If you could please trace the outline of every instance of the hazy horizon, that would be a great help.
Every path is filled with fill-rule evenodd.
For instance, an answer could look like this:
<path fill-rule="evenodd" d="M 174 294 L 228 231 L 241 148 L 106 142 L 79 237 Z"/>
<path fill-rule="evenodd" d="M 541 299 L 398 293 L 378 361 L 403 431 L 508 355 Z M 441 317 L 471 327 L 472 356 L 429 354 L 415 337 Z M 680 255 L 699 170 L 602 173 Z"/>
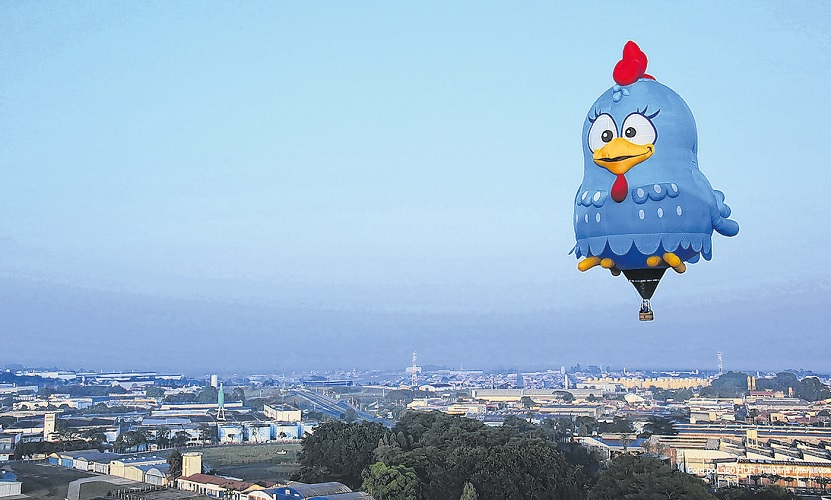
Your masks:
<path fill-rule="evenodd" d="M 0 272 L 0 363 L 187 372 L 253 372 L 296 367 L 406 367 L 414 350 L 423 364 L 482 367 L 599 365 L 672 368 L 714 368 L 716 352 L 724 352 L 725 366 L 773 370 L 793 368 L 831 373 L 831 338 L 825 318 L 831 279 L 819 249 L 831 248 L 829 226 L 831 171 L 821 162 L 831 74 L 831 4 L 744 2 L 699 5 L 649 4 L 648 11 L 612 2 L 580 5 L 481 2 L 397 4 L 345 3 L 59 2 L 0 3 Z M 580 274 L 573 254 L 572 203 L 582 175 L 581 125 L 592 102 L 613 84 L 611 72 L 627 39 L 636 40 L 649 58 L 648 72 L 684 97 L 697 120 L 700 168 L 725 197 L 742 229 L 736 238 L 713 237 L 713 261 L 693 264 L 683 276 L 668 273 L 654 297 L 655 322 L 637 322 L 638 295 L 626 281 L 597 269 Z"/>

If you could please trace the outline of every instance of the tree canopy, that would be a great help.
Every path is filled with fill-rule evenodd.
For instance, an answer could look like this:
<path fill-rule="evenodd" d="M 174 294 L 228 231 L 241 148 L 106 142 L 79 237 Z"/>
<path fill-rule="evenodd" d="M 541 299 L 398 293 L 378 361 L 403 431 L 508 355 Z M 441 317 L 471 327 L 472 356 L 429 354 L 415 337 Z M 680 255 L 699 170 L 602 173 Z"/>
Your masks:
<path fill-rule="evenodd" d="M 460 500 L 478 500 L 478 494 L 474 486 L 471 483 L 467 482 L 464 485 L 463 491 Z"/>
<path fill-rule="evenodd" d="M 758 490 L 751 490 L 746 488 L 732 487 L 719 490 L 715 495 L 720 500 L 796 500 L 798 497 L 791 492 L 777 485 L 770 485 Z"/>
<path fill-rule="evenodd" d="M 392 430 L 384 429 L 380 424 L 328 422 L 319 426 L 313 434 L 304 438 L 300 460 L 303 468 L 296 478 L 305 481 L 324 481 L 337 480 L 351 486 L 361 484 L 377 499 L 456 500 L 463 498 L 541 499 L 579 499 L 584 497 L 585 477 L 581 475 L 581 466 L 569 462 L 557 445 L 558 428 L 571 429 L 552 420 L 541 426 L 516 418 L 507 418 L 504 427 L 489 427 L 476 420 L 434 412 L 407 412 Z"/>
<path fill-rule="evenodd" d="M 182 472 L 183 458 L 181 453 L 177 450 L 173 450 L 167 457 L 167 462 L 170 466 L 168 473 L 168 477 L 172 479 L 176 479 L 181 477 Z"/>
<path fill-rule="evenodd" d="M 765 390 L 781 391 L 787 394 L 793 389 L 793 396 L 810 401 L 816 401 L 831 398 L 831 390 L 816 377 L 812 376 L 806 377 L 801 380 L 793 372 L 781 372 L 772 378 L 756 378 L 756 390 Z M 701 395 L 708 397 L 738 397 L 748 392 L 747 383 L 749 375 L 743 372 L 728 372 L 713 380 L 710 386 L 701 388 Z"/>
<path fill-rule="evenodd" d="M 322 480 L 339 481 L 353 488 L 360 486 L 362 479 L 361 475 L 363 470 L 376 461 L 373 453 L 385 431 L 381 424 L 372 422 L 348 423 L 333 420 L 319 425 L 312 434 L 308 434 L 303 438 L 302 449 L 299 457 L 302 467 L 298 479 L 305 482 L 316 482 Z"/>
<path fill-rule="evenodd" d="M 403 466 L 389 466 L 381 462 L 376 462 L 363 471 L 362 478 L 363 478 L 362 489 L 370 494 L 377 500 L 410 500 L 420 497 L 420 482 L 414 470 Z"/>
<path fill-rule="evenodd" d="M 516 500 L 618 500 L 790 500 L 796 497 L 784 489 L 771 486 L 756 491 L 733 489 L 723 490 L 713 497 L 702 480 L 676 470 L 654 458 L 622 455 L 612 460 L 601 472 L 601 464 L 589 451 L 578 443 L 561 439 L 570 435 L 579 424 L 599 426 L 595 420 L 575 423 L 567 419 L 545 420 L 539 425 L 517 417 L 506 418 L 503 426 L 489 427 L 476 420 L 434 412 L 407 412 L 392 430 L 375 423 L 350 423 L 331 421 L 321 424 L 314 433 L 305 437 L 300 455 L 301 473 L 292 478 L 306 482 L 340 481 L 354 489 L 361 487 L 378 500 L 461 500 L 491 499 Z M 672 422 L 666 419 L 654 419 L 650 423 L 655 433 L 661 428 L 670 434 Z M 622 419 L 604 424 L 624 428 L 629 422 Z"/>
<path fill-rule="evenodd" d="M 716 500 L 707 490 L 705 483 L 699 479 L 685 473 L 673 469 L 654 458 L 629 455 L 622 455 L 612 460 L 607 470 L 601 473 L 596 485 L 589 491 L 589 500 L 617 500 L 621 499 L 634 500 Z"/>

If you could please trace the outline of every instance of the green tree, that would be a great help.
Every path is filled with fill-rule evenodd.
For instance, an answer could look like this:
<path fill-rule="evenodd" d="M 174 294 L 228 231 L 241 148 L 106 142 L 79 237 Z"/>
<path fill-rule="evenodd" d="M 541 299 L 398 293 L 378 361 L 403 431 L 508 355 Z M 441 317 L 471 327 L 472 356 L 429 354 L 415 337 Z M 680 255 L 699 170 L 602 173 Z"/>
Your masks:
<path fill-rule="evenodd" d="M 635 432 L 632 423 L 625 417 L 619 416 L 615 416 L 611 422 L 601 422 L 599 425 L 599 432 L 621 433 L 625 434 Z"/>
<path fill-rule="evenodd" d="M 354 422 L 357 418 L 357 414 L 355 409 L 353 408 L 349 408 L 344 412 L 343 417 L 346 422 Z"/>
<path fill-rule="evenodd" d="M 206 424 L 204 424 L 199 427 L 199 432 L 200 440 L 204 443 L 212 444 L 216 440 L 216 436 L 217 432 L 215 428 Z"/>
<path fill-rule="evenodd" d="M 527 419 L 512 415 L 508 415 L 503 422 L 503 426 L 505 426 L 514 429 L 521 434 L 540 436 L 540 426 L 528 421 Z"/>
<path fill-rule="evenodd" d="M 621 499 L 636 500 L 716 500 L 708 493 L 705 483 L 699 479 L 679 471 L 675 471 L 668 466 L 651 457 L 638 457 L 630 455 L 622 455 L 612 460 L 608 469 L 601 474 L 595 486 L 590 489 L 589 500 L 617 500 Z"/>
<path fill-rule="evenodd" d="M 523 407 L 524 408 L 529 409 L 537 405 L 536 404 L 530 397 L 526 396 L 522 396 L 520 402 Z"/>
<path fill-rule="evenodd" d="M 361 483 L 361 474 L 364 468 L 375 462 L 374 451 L 385 432 L 383 425 L 374 422 L 348 423 L 337 421 L 329 421 L 318 426 L 313 434 L 307 434 L 303 439 L 299 458 L 302 468 L 298 476 L 299 480 L 306 482 L 311 478 L 338 481 L 356 489 Z"/>
<path fill-rule="evenodd" d="M 555 391 L 552 393 L 563 400 L 563 401 L 568 402 L 573 402 L 575 399 L 574 395 L 571 392 L 567 391 Z"/>
<path fill-rule="evenodd" d="M 801 380 L 796 390 L 796 396 L 807 401 L 817 401 L 831 398 L 831 391 L 829 391 L 828 387 L 821 383 L 817 377 L 806 377 Z"/>
<path fill-rule="evenodd" d="M 465 482 L 470 482 L 481 498 L 530 499 L 578 499 L 582 497 L 582 487 L 576 473 L 576 468 L 567 463 L 555 442 L 540 438 L 544 433 L 539 426 L 517 419 L 506 419 L 506 425 L 491 428 L 476 420 L 434 412 L 409 412 L 403 416 L 393 430 L 413 438 L 411 450 L 394 455 L 391 465 L 402 465 L 414 469 L 422 484 L 422 498 L 429 500 L 458 500 L 462 494 Z"/>
<path fill-rule="evenodd" d="M 700 388 L 700 394 L 704 397 L 739 397 L 748 393 L 747 384 L 748 374 L 743 372 L 733 372 L 731 371 L 720 376 L 711 382 L 710 386 Z M 757 382 L 757 388 L 761 388 Z M 762 382 L 763 379 L 758 381 Z"/>
<path fill-rule="evenodd" d="M 156 441 L 157 445 L 161 448 L 166 448 L 170 446 L 170 442 L 171 430 L 166 427 L 160 427 L 156 433 Z"/>
<path fill-rule="evenodd" d="M 689 389 L 664 389 L 651 386 L 649 389 L 655 400 L 662 401 L 672 400 L 677 402 L 682 401 L 687 401 L 693 397 L 693 392 Z"/>
<path fill-rule="evenodd" d="M 556 434 L 556 438 L 570 438 L 573 434 L 575 430 L 575 425 L 574 421 L 570 418 L 565 417 L 561 417 L 553 421 L 555 429 Z M 543 421 L 543 425 L 546 425 L 552 422 L 551 418 Z"/>
<path fill-rule="evenodd" d="M 575 429 L 579 436 L 590 436 L 599 431 L 599 425 L 596 419 L 592 417 L 586 416 L 578 416 L 575 420 Z"/>
<path fill-rule="evenodd" d="M 85 440 L 89 442 L 90 447 L 96 448 L 103 451 L 103 445 L 107 442 L 107 438 L 103 427 L 95 427 L 93 428 L 84 430 L 80 434 L 80 438 Z"/>
<path fill-rule="evenodd" d="M 465 482 L 464 486 L 460 500 L 478 500 L 479 497 L 477 492 L 473 485 L 469 482 Z"/>
<path fill-rule="evenodd" d="M 754 490 L 738 487 L 724 488 L 717 491 L 714 495 L 720 500 L 795 500 L 799 498 L 788 490 L 777 485 L 770 485 L 758 490 Z"/>
<path fill-rule="evenodd" d="M 144 433 L 137 431 L 127 431 L 123 433 L 114 441 L 113 446 L 116 451 L 122 453 L 134 451 L 140 451 L 146 446 L 147 438 Z"/>
<path fill-rule="evenodd" d="M 657 435 L 671 436 L 679 434 L 675 428 L 673 420 L 662 417 L 650 417 L 648 422 L 644 427 L 644 433 L 646 436 Z"/>
<path fill-rule="evenodd" d="M 231 401 L 238 401 L 244 404 L 246 401 L 244 388 L 240 387 L 235 387 L 231 393 L 228 399 Z"/>
<path fill-rule="evenodd" d="M 182 473 L 183 458 L 181 453 L 177 450 L 173 450 L 167 457 L 167 462 L 170 466 L 168 473 L 168 477 L 171 479 L 175 479 L 181 477 Z"/>
<path fill-rule="evenodd" d="M 151 398 L 160 399 L 164 398 L 165 393 L 165 389 L 161 387 L 157 386 L 147 386 L 145 393 L 146 397 Z"/>
<path fill-rule="evenodd" d="M 376 462 L 362 472 L 362 489 L 370 494 L 377 500 L 411 500 L 419 498 L 421 487 L 420 480 L 413 469 L 402 466 L 389 466 L 381 462 Z"/>
<path fill-rule="evenodd" d="M 189 432 L 182 430 L 176 432 L 173 436 L 171 440 L 173 446 L 177 448 L 181 448 L 186 445 L 190 438 Z"/>
<path fill-rule="evenodd" d="M 218 399 L 218 389 L 209 385 L 204 387 L 196 396 L 196 402 L 203 403 L 216 403 Z"/>
<path fill-rule="evenodd" d="M 511 439 L 507 444 L 500 446 L 491 446 L 478 450 L 472 450 L 473 458 L 470 463 L 475 469 L 470 480 L 483 498 L 519 498 L 532 500 L 555 499 L 580 499 L 583 493 L 575 469 L 569 465 L 553 443 L 549 443 L 533 438 L 520 437 Z"/>

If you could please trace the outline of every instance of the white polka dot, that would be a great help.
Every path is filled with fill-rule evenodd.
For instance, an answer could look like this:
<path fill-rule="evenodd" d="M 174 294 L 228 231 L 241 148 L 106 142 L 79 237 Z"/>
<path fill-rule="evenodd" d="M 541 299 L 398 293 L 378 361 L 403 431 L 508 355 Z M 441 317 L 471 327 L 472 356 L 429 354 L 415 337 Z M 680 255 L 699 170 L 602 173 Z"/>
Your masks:
<path fill-rule="evenodd" d="M 643 220 L 645 218 L 645 214 L 644 210 L 639 210 L 638 215 L 641 220 Z"/>
<path fill-rule="evenodd" d="M 658 208 L 657 210 L 657 214 L 659 218 L 663 217 L 663 210 L 662 208 Z"/>
<path fill-rule="evenodd" d="M 584 200 L 586 199 L 588 195 L 588 191 L 587 191 L 583 193 L 581 199 Z"/>
<path fill-rule="evenodd" d="M 678 216 L 681 216 L 683 212 L 682 209 L 682 208 L 680 205 L 676 207 L 676 212 Z"/>
<path fill-rule="evenodd" d="M 596 213 L 596 217 L 595 218 L 597 223 L 598 221 L 598 224 L 601 220 L 601 215 L 598 211 L 598 213 Z"/>
<path fill-rule="evenodd" d="M 584 219 L 587 224 L 589 220 L 589 217 L 587 213 L 586 212 Z"/>
<path fill-rule="evenodd" d="M 593 197 L 593 201 L 595 201 L 595 202 L 599 201 L 601 194 L 600 192 L 596 192 Z"/>
<path fill-rule="evenodd" d="M 643 197 L 644 195 L 645 194 L 643 189 L 638 187 L 637 192 L 638 197 Z"/>
<path fill-rule="evenodd" d="M 661 193 L 662 189 L 660 185 L 656 184 L 653 187 L 654 191 L 659 194 Z"/>
<path fill-rule="evenodd" d="M 673 191 L 674 192 L 678 192 L 678 188 L 676 184 L 675 183 L 671 183 L 671 188 Z"/>

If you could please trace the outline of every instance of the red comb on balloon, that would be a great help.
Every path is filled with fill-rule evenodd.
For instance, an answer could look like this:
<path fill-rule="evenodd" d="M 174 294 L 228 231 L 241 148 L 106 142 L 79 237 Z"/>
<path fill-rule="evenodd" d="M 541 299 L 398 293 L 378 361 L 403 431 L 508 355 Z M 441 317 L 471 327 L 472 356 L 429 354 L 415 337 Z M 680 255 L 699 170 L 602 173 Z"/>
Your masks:
<path fill-rule="evenodd" d="M 623 57 L 616 65 L 613 71 L 613 77 L 616 83 L 622 86 L 629 85 L 636 82 L 640 78 L 654 79 L 654 77 L 645 73 L 648 61 L 646 56 L 635 42 L 630 40 L 625 45 L 623 51 Z"/>

